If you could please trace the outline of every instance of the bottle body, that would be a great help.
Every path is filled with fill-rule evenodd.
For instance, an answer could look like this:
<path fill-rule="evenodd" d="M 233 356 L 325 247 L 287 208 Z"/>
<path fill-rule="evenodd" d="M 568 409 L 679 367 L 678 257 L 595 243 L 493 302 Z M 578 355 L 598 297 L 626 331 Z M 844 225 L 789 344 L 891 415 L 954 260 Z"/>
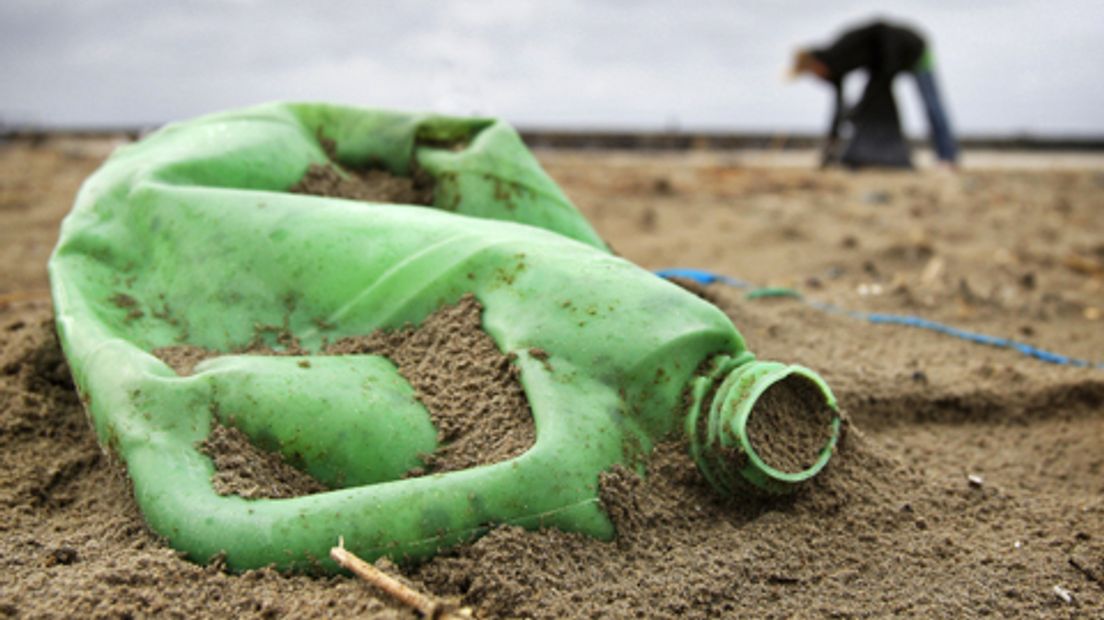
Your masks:
<path fill-rule="evenodd" d="M 612 256 L 578 213 L 544 191 L 543 173 L 496 154 L 492 140 L 510 136 L 483 128 L 470 142 L 485 172 L 462 166 L 445 196 L 502 176 L 512 179 L 514 209 L 462 197 L 448 208 L 364 204 L 283 193 L 318 152 L 313 121 L 376 127 L 376 135 L 410 146 L 418 123 L 392 115 L 360 123 L 352 112 L 274 106 L 178 125 L 116 155 L 85 184 L 49 265 L 62 343 L 100 438 L 126 462 L 141 509 L 152 528 L 198 561 L 224 551 L 230 568 L 243 569 L 274 563 L 288 568 L 332 567 L 326 553 L 340 535 L 363 558 L 421 559 L 505 522 L 530 527 L 553 526 L 608 538 L 614 532 L 598 501 L 598 475 L 616 463 L 640 467 L 655 441 L 684 431 L 687 391 L 704 362 L 717 357 L 750 360 L 741 336 L 718 308 L 622 259 Z M 483 326 L 503 352 L 515 355 L 536 427 L 536 444 L 517 458 L 472 469 L 400 481 L 399 474 L 433 442 L 431 425 L 394 369 L 375 358 L 322 361 L 313 376 L 300 371 L 297 358 L 222 357 L 200 366 L 192 377 L 178 377 L 149 351 L 182 342 L 229 353 L 254 338 L 256 324 L 280 325 L 311 352 L 333 339 L 416 323 L 466 294 L 474 294 L 484 306 Z M 250 436 L 275 438 L 275 447 L 295 451 L 308 469 L 345 488 L 299 498 L 253 501 L 216 495 L 210 484 L 212 463 L 196 450 L 220 412 L 229 409 Z M 370 375 L 389 393 L 378 399 L 357 397 L 355 378 Z M 416 151 L 424 166 L 445 174 L 454 154 Z M 364 156 L 387 151 L 387 139 L 344 147 Z M 399 148 L 396 167 L 412 154 Z"/>

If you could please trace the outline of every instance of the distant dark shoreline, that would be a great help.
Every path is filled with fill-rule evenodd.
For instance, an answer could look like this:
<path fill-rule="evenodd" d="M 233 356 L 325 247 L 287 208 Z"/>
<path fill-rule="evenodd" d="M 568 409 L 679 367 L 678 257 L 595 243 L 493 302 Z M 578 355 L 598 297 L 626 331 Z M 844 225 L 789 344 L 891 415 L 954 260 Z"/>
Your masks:
<path fill-rule="evenodd" d="M 806 133 L 762 132 L 655 132 L 629 131 L 585 131 L 530 129 L 523 129 L 519 132 L 531 147 L 609 150 L 615 149 L 638 150 L 797 150 L 818 147 L 822 142 L 821 135 Z M 1104 151 L 1104 135 L 1086 137 L 1018 135 L 1006 136 L 965 136 L 960 139 L 961 146 L 966 149 L 1034 151 Z M 925 140 L 912 140 L 914 147 L 926 144 Z"/>
<path fill-rule="evenodd" d="M 690 151 L 761 150 L 797 150 L 813 148 L 821 144 L 821 136 L 810 133 L 765 132 L 591 130 L 524 128 L 518 129 L 526 143 L 533 148 L 560 149 Z M 1050 152 L 1104 152 L 1104 134 L 1084 137 L 1019 134 L 1015 135 L 965 135 L 959 139 L 963 149 L 982 150 Z M 36 128 L 0 128 L 0 141 L 41 141 L 55 137 L 98 138 L 116 137 L 136 140 L 153 128 L 143 127 Z M 927 143 L 923 140 L 913 140 L 913 145 L 918 147 Z"/>

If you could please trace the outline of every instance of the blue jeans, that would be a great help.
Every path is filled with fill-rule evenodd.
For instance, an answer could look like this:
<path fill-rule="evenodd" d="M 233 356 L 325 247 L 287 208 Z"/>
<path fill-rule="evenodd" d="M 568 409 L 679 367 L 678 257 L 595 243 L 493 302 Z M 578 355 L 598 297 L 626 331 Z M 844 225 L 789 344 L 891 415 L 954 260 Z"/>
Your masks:
<path fill-rule="evenodd" d="M 933 144 L 937 157 L 943 161 L 953 163 L 957 160 L 958 148 L 957 143 L 951 129 L 945 109 L 942 104 L 933 71 L 929 68 L 918 69 L 913 73 L 928 117 Z"/>

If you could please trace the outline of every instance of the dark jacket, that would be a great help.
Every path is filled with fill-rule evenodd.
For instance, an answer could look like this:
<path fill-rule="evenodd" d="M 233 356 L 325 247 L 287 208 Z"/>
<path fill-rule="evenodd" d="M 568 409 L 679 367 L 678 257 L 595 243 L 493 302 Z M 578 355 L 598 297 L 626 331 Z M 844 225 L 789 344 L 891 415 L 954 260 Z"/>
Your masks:
<path fill-rule="evenodd" d="M 811 53 L 828 67 L 831 81 L 839 81 L 854 69 L 866 69 L 871 77 L 891 78 L 902 71 L 911 70 L 919 61 L 926 47 L 924 39 L 917 33 L 907 28 L 878 21 L 845 33 L 828 48 L 815 50 Z"/>
<path fill-rule="evenodd" d="M 826 79 L 835 88 L 835 108 L 829 132 L 829 146 L 834 147 L 843 120 L 847 117 L 855 126 L 856 134 L 843 156 L 844 164 L 863 165 L 867 162 L 895 166 L 911 166 L 906 143 L 901 133 L 899 117 L 892 91 L 892 82 L 896 74 L 914 69 L 924 54 L 926 43 L 920 35 L 910 29 L 878 21 L 846 32 L 829 47 L 812 51 L 812 55 L 827 66 L 829 73 Z M 849 112 L 844 105 L 842 83 L 847 74 L 858 69 L 866 70 L 870 77 L 859 102 Z M 825 153 L 826 160 L 833 155 Z"/>

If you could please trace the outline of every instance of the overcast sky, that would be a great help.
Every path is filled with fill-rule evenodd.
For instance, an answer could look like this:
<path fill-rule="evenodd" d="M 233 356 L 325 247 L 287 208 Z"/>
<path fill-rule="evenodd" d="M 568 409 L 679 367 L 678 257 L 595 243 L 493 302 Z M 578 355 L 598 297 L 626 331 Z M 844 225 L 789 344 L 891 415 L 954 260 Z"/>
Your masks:
<path fill-rule="evenodd" d="M 125 126 L 156 123 L 274 99 L 327 100 L 362 105 L 503 116 L 517 125 L 551 127 L 820 131 L 828 120 L 828 89 L 809 80 L 787 83 L 782 78 L 795 46 L 827 42 L 845 24 L 878 15 L 913 22 L 928 34 L 936 52 L 937 70 L 956 127 L 962 133 L 1104 134 L 1104 0 L 904 0 L 879 2 L 804 0 L 561 1 L 489 0 L 466 2 L 395 1 L 227 0 L 0 0 L 0 122 L 11 124 Z M 901 77 L 896 87 L 910 131 L 925 131 L 913 84 Z"/>

